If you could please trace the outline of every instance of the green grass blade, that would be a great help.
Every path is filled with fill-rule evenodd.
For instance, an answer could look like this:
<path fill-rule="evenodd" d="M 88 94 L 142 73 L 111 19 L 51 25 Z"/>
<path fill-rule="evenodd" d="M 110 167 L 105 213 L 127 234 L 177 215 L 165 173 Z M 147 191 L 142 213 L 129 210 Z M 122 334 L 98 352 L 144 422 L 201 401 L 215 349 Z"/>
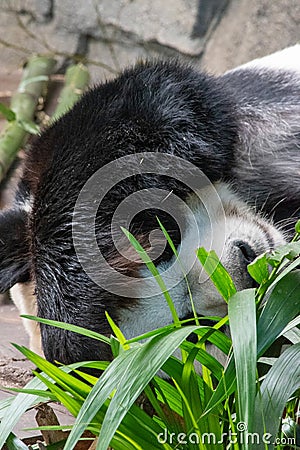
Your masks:
<path fill-rule="evenodd" d="M 195 318 L 195 321 L 196 325 L 199 325 L 199 320 L 198 322 L 197 314 L 191 291 L 190 286 L 187 275 L 185 272 L 184 268 L 179 258 L 179 255 L 175 246 L 169 234 L 157 216 L 157 220 L 162 231 L 168 243 L 174 254 L 175 255 L 178 262 L 181 270 L 184 277 L 188 292 L 191 305 L 193 314 Z"/>
<path fill-rule="evenodd" d="M 51 320 L 29 315 L 21 315 L 20 317 L 35 321 L 41 323 L 59 328 L 77 333 L 93 339 L 98 340 L 107 344 L 110 345 L 110 340 L 108 337 L 82 327 L 70 324 L 63 322 Z"/>
<path fill-rule="evenodd" d="M 178 391 L 182 398 L 183 402 L 183 407 L 185 422 L 186 427 L 189 432 L 195 432 L 200 434 L 200 430 L 198 420 L 201 416 L 202 412 L 202 407 L 201 396 L 195 372 L 194 361 L 198 351 L 199 350 L 195 347 L 190 350 L 188 357 L 184 363 L 183 367 L 181 384 L 177 383 L 174 379 L 174 383 Z M 190 445 L 191 450 L 199 448 L 195 443 Z M 196 423 L 196 429 L 194 428 Z"/>
<path fill-rule="evenodd" d="M 50 392 L 37 389 L 16 388 L 5 388 L 5 390 L 12 392 L 18 393 L 22 393 L 26 394 L 33 395 L 40 397 L 44 401 L 48 401 L 53 400 L 51 401 L 56 401 L 56 397 L 50 393 Z"/>
<path fill-rule="evenodd" d="M 65 389 L 73 395 L 82 400 L 89 394 L 90 390 L 90 386 L 80 380 L 69 374 L 65 372 L 40 356 L 28 349 L 14 344 L 14 345 L 18 350 L 38 367 L 42 371 L 50 377 L 64 389 Z"/>
<path fill-rule="evenodd" d="M 229 274 L 220 261 L 217 255 L 214 250 L 207 252 L 203 247 L 198 249 L 197 256 L 211 280 L 225 301 L 228 302 L 229 298 L 235 293 L 236 293 L 236 289 L 232 280 Z"/>
<path fill-rule="evenodd" d="M 231 339 L 222 332 L 216 328 L 214 327 L 199 327 L 195 332 L 200 338 L 201 342 L 209 341 L 210 342 L 217 347 L 224 353 L 225 353 L 227 356 L 230 351 L 231 347 Z"/>
<path fill-rule="evenodd" d="M 224 368 L 220 362 L 216 360 L 216 358 L 210 354 L 205 350 L 201 348 L 198 348 L 196 359 L 198 361 L 203 365 L 208 368 L 213 375 L 217 380 L 220 380 L 223 375 Z M 194 346 L 194 345 L 186 341 L 181 344 L 181 346 L 185 351 L 190 352 Z"/>
<path fill-rule="evenodd" d="M 297 270 L 289 273 L 276 284 L 268 299 L 258 320 L 257 329 L 258 355 L 261 356 L 269 346 L 273 343 L 286 327 L 295 317 L 299 315 L 300 307 L 300 297 L 299 293 L 300 281 L 300 271 Z"/>
<path fill-rule="evenodd" d="M 172 315 L 174 323 L 177 327 L 180 327 L 180 322 L 175 308 L 172 299 L 158 270 L 144 249 L 134 236 L 127 230 L 125 228 L 121 227 L 122 230 L 142 260 L 146 265 L 149 270 L 157 282 L 166 300 Z"/>
<path fill-rule="evenodd" d="M 74 363 L 63 367 L 70 369 L 71 370 L 75 370 L 79 368 L 89 368 L 96 369 L 102 371 L 106 370 L 110 363 L 111 362 L 105 361 L 83 361 L 85 362 L 80 362 Z"/>
<path fill-rule="evenodd" d="M 6 443 L 8 450 L 29 450 L 28 446 L 26 445 L 12 433 L 10 433 L 6 442 Z"/>
<path fill-rule="evenodd" d="M 240 422 L 247 424 L 247 431 L 252 432 L 252 420 L 253 416 L 256 392 L 256 369 L 257 353 L 256 322 L 255 289 L 249 289 L 238 292 L 229 299 L 228 307 L 229 319 L 235 362 L 237 383 L 239 414 L 238 418 Z M 249 444 L 246 439 L 242 445 L 242 449 L 249 449 Z"/>
<path fill-rule="evenodd" d="M 267 281 L 269 277 L 269 267 L 266 254 L 262 254 L 257 257 L 254 261 L 247 266 L 247 269 L 252 278 L 259 284 L 267 282 Z"/>
<path fill-rule="evenodd" d="M 156 337 L 143 345 L 132 360 L 132 365 L 124 375 L 119 388 L 116 392 L 110 404 L 104 421 L 101 430 L 97 450 L 102 450 L 106 449 L 115 431 L 121 422 L 127 411 L 141 392 L 157 372 L 164 362 L 190 333 L 190 332 L 197 327 L 187 327 L 175 330 L 173 332 L 162 337 Z M 190 328 L 186 332 L 185 328 Z"/>
<path fill-rule="evenodd" d="M 32 406 L 40 401 L 40 397 L 36 396 L 30 396 L 26 394 L 20 393 L 13 399 L 4 414 L 0 424 L 0 448 L 3 447 L 11 431 L 18 422 L 23 414 Z M 46 385 L 36 378 L 34 378 L 24 387 L 27 389 L 32 389 L 47 390 Z"/>
<path fill-rule="evenodd" d="M 287 267 L 284 269 L 277 275 L 275 280 L 271 283 L 270 282 L 270 286 L 268 286 L 268 291 L 271 289 L 282 279 L 289 273 L 295 269 L 300 265 L 300 257 L 299 257 L 293 261 L 294 262 L 289 263 Z"/>
<path fill-rule="evenodd" d="M 126 340 L 123 334 L 120 329 L 115 323 L 112 318 L 111 318 L 107 312 L 105 312 L 106 318 L 114 334 L 125 351 L 131 347 L 126 343 Z"/>
<path fill-rule="evenodd" d="M 77 418 L 76 422 L 65 446 L 65 450 L 71 450 L 86 427 L 86 424 L 90 422 L 106 399 L 115 391 L 115 393 L 111 401 L 104 421 L 102 425 L 100 437 L 97 448 L 101 450 L 106 450 L 110 442 L 122 420 L 138 396 L 164 363 L 187 336 L 196 329 L 196 326 L 177 329 L 170 333 L 157 336 L 142 345 L 134 347 L 119 355 L 102 375 L 87 398 Z"/>
<path fill-rule="evenodd" d="M 83 402 L 82 400 L 80 401 L 70 395 L 58 386 L 50 381 L 40 373 L 34 372 L 37 378 L 39 378 L 56 397 L 58 401 L 64 405 L 73 416 L 77 416 L 80 410 L 80 408 Z"/>
<path fill-rule="evenodd" d="M 155 377 L 153 383 L 155 388 L 158 401 L 159 401 L 168 405 L 171 411 L 173 411 L 180 416 L 183 414 L 182 409 L 182 405 L 181 398 L 178 392 L 175 388 L 170 382 L 163 379 L 159 377 Z"/>
<path fill-rule="evenodd" d="M 203 415 L 208 414 L 217 408 L 220 403 L 224 400 L 231 394 L 233 393 L 236 387 L 236 375 L 235 364 L 233 356 L 230 359 L 228 364 L 215 390 L 204 409 Z"/>
<path fill-rule="evenodd" d="M 201 436 L 201 431 L 200 431 L 198 422 L 195 417 L 193 409 L 192 409 L 189 401 L 185 394 L 179 385 L 176 381 L 177 380 L 173 380 L 174 384 L 180 395 L 183 401 L 183 403 L 186 413 L 185 413 L 187 424 L 191 423 L 192 427 L 187 429 L 190 432 L 194 432 L 199 436 Z M 200 441 L 199 448 L 204 450 L 205 448 L 202 443 L 200 438 Z M 194 446 L 192 443 L 190 448 L 195 448 L 195 444 Z"/>
<path fill-rule="evenodd" d="M 273 442 L 278 432 L 283 411 L 286 404 L 291 395 L 295 393 L 300 387 L 300 344 L 295 344 L 285 350 L 281 356 L 275 361 L 262 383 L 256 398 L 254 421 L 254 429 L 261 437 L 265 432 L 270 434 Z M 262 443 L 257 446 L 257 450 L 266 448 Z"/>

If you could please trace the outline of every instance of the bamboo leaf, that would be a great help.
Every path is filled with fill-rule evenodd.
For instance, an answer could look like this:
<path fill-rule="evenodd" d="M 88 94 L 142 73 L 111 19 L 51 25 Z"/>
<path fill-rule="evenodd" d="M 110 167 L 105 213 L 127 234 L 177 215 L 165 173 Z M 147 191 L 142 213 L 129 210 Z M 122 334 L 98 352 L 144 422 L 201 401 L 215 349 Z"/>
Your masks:
<path fill-rule="evenodd" d="M 113 320 L 106 311 L 105 313 L 106 317 L 110 326 L 118 341 L 122 346 L 124 350 L 127 350 L 131 347 L 126 343 L 126 339 L 123 334 L 119 327 L 117 326 Z"/>
<path fill-rule="evenodd" d="M 275 262 L 279 263 L 284 257 L 288 259 L 293 259 L 300 255 L 300 242 L 298 241 L 294 241 L 296 242 L 291 242 L 277 248 L 269 255 L 268 256 L 268 261 L 271 262 Z"/>
<path fill-rule="evenodd" d="M 299 314 L 300 308 L 300 297 L 299 293 L 300 281 L 300 271 L 298 270 L 289 273 L 276 284 L 269 297 L 258 320 L 257 329 L 258 355 L 261 356 L 270 345 L 277 339 L 288 324 Z"/>
<path fill-rule="evenodd" d="M 0 424 L 0 448 L 3 447 L 11 431 L 18 422 L 25 411 L 40 401 L 40 396 L 30 396 L 24 393 L 20 393 L 12 400 L 10 404 L 7 408 L 5 414 L 4 414 Z M 36 389 L 45 390 L 48 388 L 41 381 L 35 378 L 24 387 L 27 389 Z"/>
<path fill-rule="evenodd" d="M 276 436 L 279 430 L 282 414 L 285 406 L 290 396 L 296 392 L 300 387 L 300 344 L 295 344 L 285 350 L 281 356 L 276 360 L 263 381 L 261 385 L 260 390 L 257 394 L 256 398 L 254 414 L 254 429 L 261 437 L 265 433 L 269 433 L 271 437 L 271 442 L 274 442 Z M 257 450 L 266 448 L 260 439 L 260 444 L 256 445 Z"/>
<path fill-rule="evenodd" d="M 238 398 L 238 413 L 239 421 L 247 424 L 247 431 L 252 432 L 252 420 L 253 416 L 256 392 L 256 371 L 257 351 L 256 322 L 255 289 L 248 289 L 237 293 L 229 299 L 228 308 L 229 320 L 233 346 L 236 371 Z M 249 449 L 249 442 L 245 439 L 242 448 Z"/>
<path fill-rule="evenodd" d="M 224 267 L 221 263 L 217 255 L 214 250 L 207 252 L 203 247 L 198 249 L 197 256 L 210 278 L 221 295 L 227 303 L 229 299 L 235 292 L 236 294 L 236 289 L 232 280 L 230 276 Z"/>
<path fill-rule="evenodd" d="M 10 433 L 6 442 L 6 444 L 8 448 L 8 450 L 29 450 L 27 446 L 28 445 L 26 445 L 12 433 Z"/>
<path fill-rule="evenodd" d="M 180 326 L 180 322 L 175 308 L 171 297 L 160 274 L 158 270 L 144 249 L 134 236 L 127 230 L 121 226 L 121 229 L 139 255 L 151 273 L 155 278 L 166 300 L 173 317 L 174 324 L 179 327 Z"/>
<path fill-rule="evenodd" d="M 268 262 L 266 254 L 261 254 L 263 255 L 258 256 L 254 261 L 247 266 L 247 269 L 252 278 L 259 284 L 264 283 L 268 280 L 269 276 L 269 269 Z"/>
<path fill-rule="evenodd" d="M 36 365 L 39 369 L 45 373 L 50 377 L 59 385 L 64 389 L 65 389 L 77 398 L 83 400 L 87 396 L 90 391 L 90 387 L 85 383 L 75 378 L 71 375 L 65 372 L 60 368 L 56 367 L 56 366 L 30 350 L 24 347 L 14 344 L 15 347 L 25 356 Z"/>
<path fill-rule="evenodd" d="M 9 108 L 4 104 L 0 102 L 0 112 L 4 117 L 6 120 L 10 122 L 15 120 L 16 119 L 16 115 L 14 111 Z"/>
<path fill-rule="evenodd" d="M 164 335 L 155 336 L 147 342 L 137 347 L 132 348 L 121 354 L 111 363 L 107 370 L 103 373 L 98 382 L 93 388 L 82 407 L 72 431 L 66 443 L 65 450 L 71 450 L 86 427 L 86 426 L 93 418 L 106 399 L 115 391 L 114 395 L 111 401 L 104 420 L 102 426 L 97 447 L 98 450 L 106 450 L 117 428 L 135 400 L 164 363 L 187 336 L 197 328 L 196 326 L 190 326 L 177 329 Z"/>
<path fill-rule="evenodd" d="M 66 330 L 67 330 L 98 340 L 107 344 L 110 345 L 110 339 L 107 337 L 98 333 L 76 325 L 70 324 L 63 322 L 51 320 L 29 315 L 21 315 L 20 317 L 24 318 L 52 326 Z"/>

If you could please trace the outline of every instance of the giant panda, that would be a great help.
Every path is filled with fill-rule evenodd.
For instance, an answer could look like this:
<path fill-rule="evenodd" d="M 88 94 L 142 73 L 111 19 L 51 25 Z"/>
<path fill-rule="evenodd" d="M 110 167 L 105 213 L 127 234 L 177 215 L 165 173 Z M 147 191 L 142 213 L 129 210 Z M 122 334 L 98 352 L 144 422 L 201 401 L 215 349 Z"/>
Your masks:
<path fill-rule="evenodd" d="M 247 271 L 247 265 L 261 253 L 271 251 L 290 237 L 300 209 L 300 45 L 296 46 L 241 66 L 218 77 L 203 73 L 177 61 L 145 61 L 125 70 L 117 78 L 90 89 L 68 113 L 44 130 L 27 151 L 13 205 L 0 215 L 0 292 L 11 289 L 11 295 L 21 312 L 85 327 L 108 336 L 112 333 L 105 315 L 106 310 L 128 338 L 171 323 L 172 316 L 162 293 L 120 228 L 127 228 L 149 253 L 170 292 L 180 319 L 191 318 L 192 309 L 187 287 L 188 281 L 198 317 L 225 316 L 227 306 L 204 273 L 196 256 L 197 247 L 214 248 L 238 289 L 253 287 L 254 283 Z M 65 330 L 25 321 L 32 349 L 43 353 L 48 360 L 67 364 L 81 360 L 111 359 L 110 349 L 105 344 Z M 180 255 L 180 263 L 161 231 L 158 219 L 168 233 Z"/>

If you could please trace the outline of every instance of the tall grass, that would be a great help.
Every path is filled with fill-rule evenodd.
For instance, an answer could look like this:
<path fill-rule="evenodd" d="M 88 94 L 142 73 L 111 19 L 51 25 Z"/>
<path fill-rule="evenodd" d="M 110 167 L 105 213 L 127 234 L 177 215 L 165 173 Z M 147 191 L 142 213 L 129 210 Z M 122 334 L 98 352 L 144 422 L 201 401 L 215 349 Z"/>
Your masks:
<path fill-rule="evenodd" d="M 24 347 L 16 346 L 40 371 L 16 396 L 0 403 L 0 449 L 6 442 L 9 449 L 29 448 L 13 435 L 12 429 L 26 410 L 41 402 L 60 401 L 76 419 L 66 440 L 59 445 L 66 450 L 73 450 L 86 429 L 98 437 L 96 449 L 105 450 L 110 446 L 115 450 L 190 449 L 231 449 L 235 450 L 299 448 L 299 428 L 300 350 L 300 272 L 297 268 L 300 261 L 299 224 L 292 242 L 256 259 L 247 269 L 258 284 L 258 288 L 237 292 L 230 277 L 214 253 L 199 249 L 197 255 L 218 291 L 228 303 L 228 317 L 217 319 L 214 326 L 202 326 L 200 318 L 195 317 L 190 324 L 179 320 L 170 295 L 165 291 L 165 296 L 173 315 L 174 323 L 127 341 L 116 324 L 109 318 L 114 335 L 111 339 L 75 326 L 38 318 L 33 319 L 42 323 L 64 328 L 105 342 L 110 345 L 115 356 L 112 362 L 92 361 L 57 367 Z M 164 291 L 163 280 L 145 251 L 129 232 L 124 231 L 128 238 Z M 227 356 L 225 366 L 207 351 L 211 343 Z M 136 401 L 143 391 L 153 413 L 148 413 L 139 407 Z M 99 378 L 83 373 L 84 367 L 104 371 Z M 284 352 L 274 353 L 272 349 L 284 338 L 286 343 Z M 193 332 L 199 337 L 196 345 L 186 340 Z M 181 348 L 182 359 L 175 358 L 174 350 Z M 231 338 L 223 330 L 223 324 L 229 324 Z M 158 372 L 166 374 L 165 378 L 158 376 Z M 162 227 L 162 231 L 169 240 L 166 230 Z M 67 429 L 59 426 L 55 429 Z"/>

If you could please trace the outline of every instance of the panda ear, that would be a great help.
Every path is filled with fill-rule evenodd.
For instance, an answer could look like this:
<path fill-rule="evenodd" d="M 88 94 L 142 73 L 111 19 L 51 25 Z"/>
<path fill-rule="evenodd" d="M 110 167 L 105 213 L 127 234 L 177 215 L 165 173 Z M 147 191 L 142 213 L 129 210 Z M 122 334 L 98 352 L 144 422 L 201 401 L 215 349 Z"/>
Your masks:
<path fill-rule="evenodd" d="M 0 215 L 0 293 L 5 292 L 18 282 L 24 282 L 29 280 L 30 269 L 29 246 L 26 234 L 28 217 L 26 211 L 19 209 L 12 209 L 2 212 Z"/>

